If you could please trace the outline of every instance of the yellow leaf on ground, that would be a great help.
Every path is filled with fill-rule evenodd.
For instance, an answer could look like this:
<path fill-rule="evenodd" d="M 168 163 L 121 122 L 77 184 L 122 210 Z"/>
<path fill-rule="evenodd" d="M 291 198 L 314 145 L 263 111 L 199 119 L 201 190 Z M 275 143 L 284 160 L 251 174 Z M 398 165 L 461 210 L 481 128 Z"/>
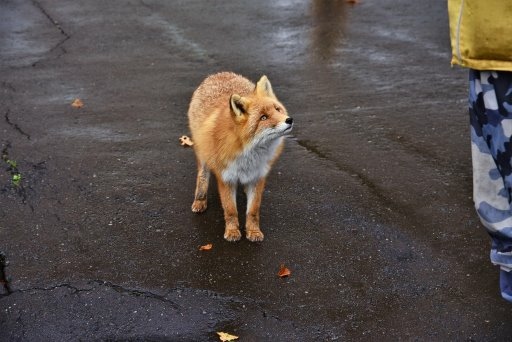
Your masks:
<path fill-rule="evenodd" d="M 186 147 L 189 146 L 193 146 L 194 144 L 191 139 L 187 136 L 183 135 L 185 136 L 180 137 L 179 139 L 181 143 L 181 145 Z"/>
<path fill-rule="evenodd" d="M 207 244 L 202 246 L 201 245 L 199 249 L 200 251 L 211 250 L 213 246 L 210 242 L 209 244 Z"/>
<path fill-rule="evenodd" d="M 278 271 L 278 276 L 282 278 L 287 277 L 291 275 L 291 271 L 282 264 L 281 264 L 279 272 Z"/>
<path fill-rule="evenodd" d="M 227 341 L 231 341 L 235 340 L 239 338 L 238 336 L 231 335 L 227 333 L 223 332 L 217 332 L 218 336 L 219 334 L 220 341 L 224 342 Z"/>
<path fill-rule="evenodd" d="M 71 106 L 75 108 L 82 108 L 84 106 L 83 102 L 79 99 L 78 98 L 76 99 L 72 102 Z"/>

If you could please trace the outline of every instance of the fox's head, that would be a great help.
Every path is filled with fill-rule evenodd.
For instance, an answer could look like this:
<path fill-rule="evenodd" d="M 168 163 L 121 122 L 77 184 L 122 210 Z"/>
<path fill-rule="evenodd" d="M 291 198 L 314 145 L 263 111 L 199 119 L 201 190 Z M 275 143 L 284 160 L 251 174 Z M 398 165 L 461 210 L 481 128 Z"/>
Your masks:
<path fill-rule="evenodd" d="M 292 130 L 293 123 L 293 119 L 288 116 L 286 108 L 279 102 L 274 93 L 270 82 L 266 76 L 262 76 L 256 85 L 254 91 L 250 94 L 242 96 L 235 94 L 231 95 L 230 100 L 230 107 L 233 118 L 242 129 L 247 140 L 256 139 L 262 142 L 272 140 L 282 136 L 286 134 Z"/>

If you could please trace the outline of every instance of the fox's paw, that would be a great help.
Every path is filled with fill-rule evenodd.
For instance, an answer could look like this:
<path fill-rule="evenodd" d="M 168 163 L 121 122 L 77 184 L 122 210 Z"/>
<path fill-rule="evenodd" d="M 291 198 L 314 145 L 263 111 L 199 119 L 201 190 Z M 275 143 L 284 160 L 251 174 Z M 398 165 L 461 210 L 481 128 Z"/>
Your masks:
<path fill-rule="evenodd" d="M 252 229 L 254 230 L 247 230 L 246 233 L 246 237 L 249 241 L 254 242 L 258 242 L 263 241 L 264 237 L 264 235 L 260 229 L 256 230 Z"/>
<path fill-rule="evenodd" d="M 239 229 L 226 229 L 224 234 L 224 238 L 228 241 L 232 241 L 232 242 L 240 240 L 241 236 L 241 233 Z"/>
<path fill-rule="evenodd" d="M 193 212 L 198 213 L 204 212 L 206 210 L 207 206 L 207 200 L 195 200 L 193 203 L 191 208 Z"/>

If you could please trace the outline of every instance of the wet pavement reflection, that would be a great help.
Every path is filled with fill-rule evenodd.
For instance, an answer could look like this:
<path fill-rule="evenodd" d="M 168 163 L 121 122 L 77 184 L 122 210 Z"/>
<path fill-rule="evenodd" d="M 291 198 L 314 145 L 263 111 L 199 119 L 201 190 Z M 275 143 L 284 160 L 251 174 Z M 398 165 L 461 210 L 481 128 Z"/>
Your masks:
<path fill-rule="evenodd" d="M 343 40 L 345 33 L 345 29 L 347 22 L 347 1 L 339 0 L 330 1 L 326 0 L 312 0 L 311 4 L 312 30 L 311 35 L 311 47 L 314 56 L 318 59 L 317 64 L 329 63 L 331 59 L 335 54 Z"/>
<path fill-rule="evenodd" d="M 471 168 L 466 99 L 466 71 L 450 68 L 446 3 L 396 0 L 346 2 L 321 0 L 238 1 L 229 3 L 149 0 L 67 2 L 23 1 L 0 2 L 0 149 L 22 174 L 21 189 L 12 184 L 7 164 L 0 164 L 0 283 L 0 332 L 10 340 L 217 340 L 216 331 L 228 331 L 244 341 L 363 340 L 508 340 L 512 310 L 499 296 L 496 270 L 488 261 L 488 240 L 475 215 L 471 198 Z M 229 69 L 256 81 L 264 73 L 295 120 L 293 135 L 287 139 L 285 150 L 269 176 L 262 205 L 261 225 L 266 237 L 263 243 L 223 241 L 224 221 L 216 187 L 212 181 L 208 210 L 200 216 L 191 212 L 196 170 L 193 152 L 180 146 L 177 138 L 189 133 L 186 114 L 191 94 L 205 75 Z M 276 275 L 282 263 L 292 271 L 286 279 Z M 240 191 L 238 212 L 245 213 L 246 199 Z M 76 97 L 85 104 L 79 109 L 69 106 Z M 199 251 L 199 246 L 212 242 L 211 251 Z"/>

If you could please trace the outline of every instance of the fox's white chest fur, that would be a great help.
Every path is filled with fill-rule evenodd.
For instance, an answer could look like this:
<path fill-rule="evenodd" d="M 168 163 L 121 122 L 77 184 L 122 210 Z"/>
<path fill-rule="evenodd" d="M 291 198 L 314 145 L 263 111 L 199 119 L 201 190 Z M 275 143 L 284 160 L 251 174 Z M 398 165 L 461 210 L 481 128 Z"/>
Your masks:
<path fill-rule="evenodd" d="M 283 141 L 283 137 L 281 137 L 268 141 L 261 141 L 260 139 L 256 139 L 244 148 L 240 154 L 222 171 L 222 178 L 224 182 L 232 184 L 242 183 L 243 185 L 248 184 L 254 184 L 260 179 L 266 176 L 270 169 L 270 163 L 274 157 L 279 146 Z"/>

